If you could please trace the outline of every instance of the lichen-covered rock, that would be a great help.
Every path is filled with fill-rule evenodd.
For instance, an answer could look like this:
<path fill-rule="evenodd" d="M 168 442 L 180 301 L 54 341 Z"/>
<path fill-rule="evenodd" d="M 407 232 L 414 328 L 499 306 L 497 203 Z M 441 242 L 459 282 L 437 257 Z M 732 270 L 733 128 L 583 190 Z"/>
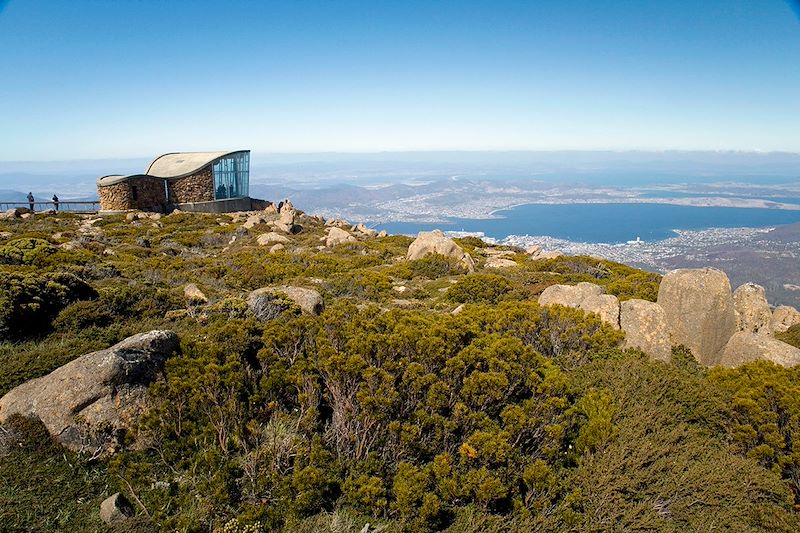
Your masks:
<path fill-rule="evenodd" d="M 772 313 L 765 295 L 765 290 L 762 286 L 752 283 L 745 283 L 736 289 L 733 294 L 734 306 L 736 313 L 738 331 L 745 331 L 759 334 L 768 335 L 772 333 L 771 320 L 772 322 Z"/>
<path fill-rule="evenodd" d="M 251 292 L 248 298 L 248 306 L 257 314 L 255 308 L 258 304 L 260 298 L 265 296 L 272 297 L 282 294 L 284 294 L 305 312 L 314 315 L 319 315 L 324 309 L 324 302 L 320 294 L 316 290 L 299 287 L 289 286 L 279 286 L 275 287 L 264 287 Z"/>
<path fill-rule="evenodd" d="M 620 326 L 626 336 L 623 346 L 627 348 L 636 348 L 653 358 L 667 362 L 671 360 L 671 346 L 669 336 L 669 330 L 665 310 L 656 303 L 638 299 L 634 299 L 621 302 L 620 309 Z"/>
<path fill-rule="evenodd" d="M 261 246 L 267 246 L 275 244 L 285 244 L 290 242 L 288 237 L 275 232 L 270 232 L 257 236 L 257 244 Z"/>
<path fill-rule="evenodd" d="M 174 332 L 157 330 L 132 336 L 107 349 L 83 355 L 45 376 L 31 380 L 13 389 L 0 399 L 0 423 L 5 422 L 11 415 L 18 414 L 25 417 L 40 419 L 48 430 L 61 444 L 75 451 L 88 451 L 97 454 L 113 451 L 130 423 L 144 408 L 147 387 L 158 374 L 166 358 L 178 348 L 178 337 Z"/>
<path fill-rule="evenodd" d="M 242 227 L 249 230 L 250 229 L 265 222 L 264 218 L 260 215 L 253 215 L 248 217 Z"/>
<path fill-rule="evenodd" d="M 328 234 L 324 239 L 326 247 L 332 247 L 341 244 L 358 241 L 355 237 L 345 230 L 335 226 L 329 227 Z"/>
<path fill-rule="evenodd" d="M 448 257 L 452 257 L 458 260 L 466 267 L 469 272 L 474 272 L 474 263 L 470 255 L 465 253 L 461 247 L 439 230 L 434 230 L 429 232 L 420 232 L 417 237 L 411 244 L 408 249 L 406 258 L 409 260 L 416 260 L 430 254 L 437 254 Z"/>
<path fill-rule="evenodd" d="M 546 288 L 539 297 L 538 301 L 540 305 L 550 305 L 557 304 L 569 307 L 578 308 L 584 300 L 592 296 L 597 296 L 605 293 L 605 289 L 595 284 L 585 282 L 581 282 L 576 285 L 552 285 Z"/>
<path fill-rule="evenodd" d="M 134 512 L 132 507 L 125 496 L 118 492 L 103 501 L 100 506 L 100 517 L 102 521 L 108 525 L 112 525 L 120 523 L 133 516 Z"/>
<path fill-rule="evenodd" d="M 360 223 L 353 227 L 353 231 L 361 234 L 366 237 L 370 238 L 375 237 L 379 234 L 378 231 L 368 227 L 362 223 Z"/>
<path fill-rule="evenodd" d="M 502 257 L 488 257 L 485 262 L 484 267 L 487 268 L 505 268 L 516 267 L 517 263 L 513 260 Z"/>
<path fill-rule="evenodd" d="M 785 367 L 792 367 L 800 364 L 800 349 L 769 336 L 743 331 L 734 334 L 729 340 L 718 363 L 726 367 L 734 368 L 756 360 L 766 360 Z"/>
<path fill-rule="evenodd" d="M 208 302 L 208 298 L 206 296 L 199 288 L 196 284 L 192 283 L 185 286 L 183 291 L 184 293 L 184 297 L 192 303 L 204 303 Z"/>
<path fill-rule="evenodd" d="M 728 341 L 736 330 L 736 319 L 730 283 L 726 274 L 719 270 L 711 268 L 683 269 L 671 271 L 664 276 L 661 282 L 657 302 L 664 309 L 670 330 L 670 338 L 673 345 L 683 345 L 690 349 L 699 362 L 709 366 L 717 364 Z"/>
<path fill-rule="evenodd" d="M 610 325 L 616 329 L 620 329 L 620 303 L 617 297 L 613 295 L 603 294 L 592 294 L 581 301 L 579 305 L 580 309 L 587 313 L 594 313 L 598 315 L 602 321 Z"/>
<path fill-rule="evenodd" d="M 771 327 L 774 333 L 784 332 L 793 326 L 800 323 L 800 311 L 790 306 L 777 306 L 772 314 Z"/>

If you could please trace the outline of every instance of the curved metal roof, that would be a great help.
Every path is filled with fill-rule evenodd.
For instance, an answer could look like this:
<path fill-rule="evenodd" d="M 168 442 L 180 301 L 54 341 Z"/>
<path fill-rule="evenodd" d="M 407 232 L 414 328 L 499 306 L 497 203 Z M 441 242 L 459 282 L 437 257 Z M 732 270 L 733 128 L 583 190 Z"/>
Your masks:
<path fill-rule="evenodd" d="M 236 150 L 238 151 L 218 152 L 181 152 L 164 154 L 155 159 L 149 166 L 146 172 L 147 175 L 164 178 L 179 178 L 192 174 L 226 156 L 244 152 L 249 152 L 249 150 Z"/>
<path fill-rule="evenodd" d="M 134 179 L 145 178 L 153 177 L 145 174 L 135 174 L 133 175 L 110 175 L 104 176 L 98 179 L 96 183 L 100 187 L 113 185 Z"/>

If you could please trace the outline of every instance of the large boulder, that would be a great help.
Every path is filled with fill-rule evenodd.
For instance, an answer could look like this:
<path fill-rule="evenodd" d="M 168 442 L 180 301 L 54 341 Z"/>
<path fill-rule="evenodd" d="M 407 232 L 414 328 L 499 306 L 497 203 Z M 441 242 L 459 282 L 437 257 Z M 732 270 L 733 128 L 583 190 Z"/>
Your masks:
<path fill-rule="evenodd" d="M 745 283 L 736 289 L 733 294 L 734 306 L 736 313 L 738 331 L 745 331 L 753 333 L 768 335 L 772 333 L 771 321 L 772 319 L 772 313 L 765 295 L 765 290 L 762 286 L 752 283 Z"/>
<path fill-rule="evenodd" d="M 664 309 L 670 329 L 670 338 L 673 345 L 683 345 L 690 349 L 699 362 L 709 366 L 717 364 L 729 339 L 736 331 L 736 318 L 729 279 L 724 272 L 711 268 L 683 269 L 671 271 L 664 276 L 660 285 L 657 302 Z"/>
<path fill-rule="evenodd" d="M 266 301 L 274 301 L 275 297 L 285 295 L 305 312 L 314 315 L 319 315 L 324 309 L 324 302 L 320 294 L 316 290 L 299 287 L 291 286 L 279 286 L 275 287 L 264 287 L 251 292 L 248 297 L 248 305 L 258 318 L 260 309 Z"/>
<path fill-rule="evenodd" d="M 647 354 L 653 358 L 667 362 L 671 360 L 671 346 L 669 336 L 669 329 L 666 314 L 663 308 L 658 304 L 644 300 L 634 299 L 621 302 L 620 307 L 620 326 L 626 336 L 623 346 L 627 348 L 636 348 Z"/>
<path fill-rule="evenodd" d="M 594 313 L 598 315 L 602 321 L 610 325 L 616 329 L 620 329 L 620 303 L 617 297 L 613 295 L 603 294 L 592 294 L 580 302 L 579 308 L 587 313 Z"/>
<path fill-rule="evenodd" d="M 772 314 L 771 325 L 771 329 L 775 332 L 785 332 L 791 327 L 797 324 L 800 324 L 800 312 L 792 306 L 777 306 Z"/>
<path fill-rule="evenodd" d="M 420 232 L 417 237 L 411 244 L 408 249 L 406 258 L 409 260 L 415 260 L 420 259 L 430 254 L 437 254 L 448 257 L 454 258 L 462 263 L 470 273 L 474 271 L 474 263 L 471 257 L 459 246 L 450 238 L 446 236 L 439 230 L 434 230 L 429 232 Z"/>
<path fill-rule="evenodd" d="M 133 419 L 140 415 L 145 405 L 147 387 L 157 376 L 166 358 L 179 347 L 178 337 L 174 332 L 157 330 L 132 336 L 109 348 L 83 355 L 45 376 L 31 380 L 13 389 L 0 399 L 0 423 L 5 422 L 13 414 L 40 419 L 50 433 L 63 445 L 75 451 L 89 451 L 98 455 L 114 450 Z"/>
<path fill-rule="evenodd" d="M 772 337 L 745 331 L 740 331 L 733 335 L 728 342 L 719 361 L 720 365 L 727 367 L 734 368 L 756 360 L 767 360 L 785 367 L 792 367 L 800 364 L 800 349 L 778 340 Z"/>
<path fill-rule="evenodd" d="M 605 289 L 595 284 L 585 282 L 581 282 L 576 285 L 562 285 L 558 284 L 547 287 L 539 297 L 538 301 L 540 305 L 552 305 L 556 304 L 569 307 L 579 308 L 583 301 L 592 296 L 598 296 L 605 293 Z"/>
<path fill-rule="evenodd" d="M 330 247 L 350 242 L 356 242 L 357 240 L 355 237 L 345 230 L 335 226 L 328 228 L 328 235 L 324 238 L 325 246 Z"/>

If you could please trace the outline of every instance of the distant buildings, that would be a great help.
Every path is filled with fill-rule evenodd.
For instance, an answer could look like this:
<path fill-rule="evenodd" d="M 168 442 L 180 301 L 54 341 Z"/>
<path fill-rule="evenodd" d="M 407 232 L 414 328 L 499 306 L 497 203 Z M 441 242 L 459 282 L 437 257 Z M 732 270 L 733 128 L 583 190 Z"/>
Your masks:
<path fill-rule="evenodd" d="M 159 156 L 151 163 L 144 174 L 103 176 L 97 180 L 98 193 L 102 211 L 141 210 L 163 212 L 173 209 L 203 212 L 225 212 L 250 210 L 252 201 L 249 195 L 249 149 L 230 152 L 190 152 L 170 153 Z"/>

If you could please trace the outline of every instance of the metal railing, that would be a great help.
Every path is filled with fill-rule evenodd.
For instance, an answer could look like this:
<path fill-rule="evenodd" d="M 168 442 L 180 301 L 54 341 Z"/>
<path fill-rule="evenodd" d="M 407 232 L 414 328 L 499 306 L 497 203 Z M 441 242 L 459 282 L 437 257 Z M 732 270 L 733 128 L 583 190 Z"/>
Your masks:
<path fill-rule="evenodd" d="M 36 201 L 32 203 L 34 212 L 38 212 L 52 210 L 56 210 L 60 212 L 67 212 L 79 214 L 94 214 L 98 212 L 100 208 L 100 201 L 75 201 L 66 200 L 59 201 L 56 209 L 56 203 L 52 201 Z M 4 211 L 14 208 L 25 208 L 30 209 L 31 203 L 26 201 L 6 202 L 0 201 L 0 211 Z"/>

